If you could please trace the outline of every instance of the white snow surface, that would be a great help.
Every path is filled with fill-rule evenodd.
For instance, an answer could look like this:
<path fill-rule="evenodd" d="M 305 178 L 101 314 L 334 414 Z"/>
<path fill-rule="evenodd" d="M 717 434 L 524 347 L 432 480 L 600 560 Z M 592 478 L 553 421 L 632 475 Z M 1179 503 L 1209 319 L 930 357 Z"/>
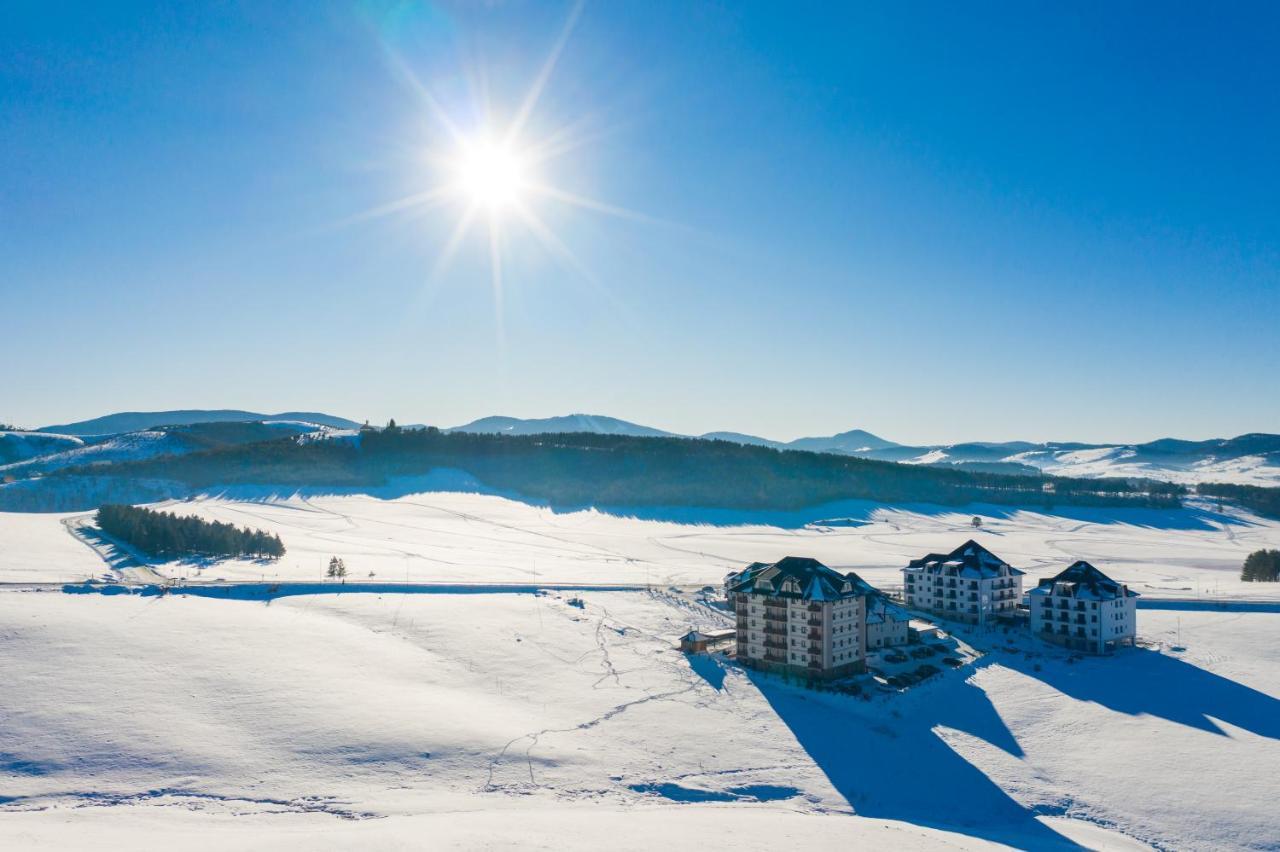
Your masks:
<path fill-rule="evenodd" d="M 586 512 L 558 513 L 493 496 L 447 493 L 383 500 L 359 495 L 255 500 L 204 499 L 163 508 L 279 531 L 289 551 L 279 563 L 161 564 L 165 574 L 318 580 L 330 555 L 343 556 L 352 577 L 461 583 L 652 583 L 653 591 L 493 593 L 322 593 L 253 601 L 201 597 L 79 594 L 12 585 L 0 597 L 0 848 L 473 848 L 893 848 L 1090 848 L 1239 849 L 1280 847 L 1275 770 L 1280 757 L 1280 610 L 1262 602 L 1268 590 L 1236 581 L 1243 553 L 1280 544 L 1280 525 L 1202 505 L 1174 512 L 1101 513 L 1067 517 L 989 509 L 979 531 L 969 525 L 974 513 L 843 505 L 829 513 L 851 525 L 690 524 Z M 680 655 L 674 641 L 687 630 L 724 628 L 729 618 L 668 585 L 718 584 L 728 567 L 803 554 L 888 586 L 907 558 L 950 548 L 972 536 L 1030 574 L 1028 584 L 1080 557 L 1178 609 L 1139 609 L 1140 648 L 1079 662 L 1024 635 L 956 629 L 986 656 L 900 695 L 868 701 L 808 691 L 714 657 Z M 82 516 L 0 514 L 0 581 L 78 580 L 109 568 L 64 526 Z M 1254 596 L 1258 611 L 1216 610 L 1226 594 Z"/>
<path fill-rule="evenodd" d="M 1003 461 L 1030 465 L 1056 476 L 1088 478 L 1148 478 L 1179 483 L 1190 486 L 1204 482 L 1243 484 L 1270 487 L 1280 486 L 1280 466 L 1263 455 L 1251 455 L 1217 460 L 1209 459 L 1198 462 L 1189 467 L 1158 464 L 1146 461 L 1135 461 L 1136 453 L 1132 447 L 1114 446 L 1072 451 L 1055 451 L 1035 450 L 1008 456 Z"/>
<path fill-rule="evenodd" d="M 362 495 L 287 498 L 256 501 L 212 499 L 156 504 L 162 509 L 279 533 L 287 552 L 279 562 L 168 563 L 156 567 L 164 575 L 194 579 L 320 580 L 331 556 L 342 556 L 353 580 L 429 582 L 610 583 L 670 585 L 719 584 L 726 573 L 754 561 L 771 561 L 790 555 L 813 557 L 840 571 L 854 570 L 874 586 L 901 586 L 900 570 L 909 560 L 931 552 L 948 552 L 971 536 L 1028 574 L 1025 587 L 1083 558 L 1142 594 L 1157 597 L 1280 597 L 1280 590 L 1238 580 L 1241 564 L 1251 550 L 1280 547 L 1280 523 L 1194 501 L 1189 508 L 1171 511 L 1082 509 L 1054 515 L 990 506 L 953 510 L 936 507 L 893 508 L 867 503 L 843 503 L 813 511 L 813 517 L 842 518 L 841 524 L 797 526 L 794 518 L 779 517 L 773 526 L 750 514 L 711 513 L 722 525 L 674 521 L 704 517 L 691 509 L 659 513 L 673 520 L 643 520 L 595 511 L 561 512 L 485 494 L 425 493 L 388 500 Z M 40 566 L 39 540 L 27 532 L 27 544 L 18 556 L 6 557 L 0 547 L 0 582 L 15 568 L 55 579 L 84 580 L 83 559 L 61 574 L 55 558 Z M 26 520 L 24 515 L 0 515 L 18 520 L 27 530 L 43 529 L 61 553 L 69 546 L 57 521 Z M 977 531 L 970 526 L 975 513 L 984 521 Z"/>

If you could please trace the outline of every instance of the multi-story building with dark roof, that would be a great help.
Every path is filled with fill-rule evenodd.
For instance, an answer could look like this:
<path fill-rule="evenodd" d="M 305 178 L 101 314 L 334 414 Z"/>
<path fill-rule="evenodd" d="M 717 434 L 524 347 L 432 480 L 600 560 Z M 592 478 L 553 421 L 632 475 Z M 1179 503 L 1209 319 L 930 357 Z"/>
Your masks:
<path fill-rule="evenodd" d="M 726 592 L 737 616 L 737 659 L 750 666 L 819 678 L 838 677 L 865 670 L 868 610 L 883 619 L 885 608 L 881 594 L 854 573 L 841 574 L 811 558 L 787 557 L 775 563 L 754 563 L 726 578 Z M 891 621 L 902 620 L 902 640 L 906 637 L 905 620 L 895 618 L 900 611 L 891 606 Z"/>
<path fill-rule="evenodd" d="M 995 619 L 1014 615 L 1022 594 L 1023 571 L 1013 567 L 974 541 L 970 540 L 948 554 L 932 553 L 910 562 L 904 569 L 904 599 L 908 607 L 925 610 L 946 618 L 976 624 L 987 623 Z"/>
<path fill-rule="evenodd" d="M 1032 634 L 1071 649 L 1094 653 L 1108 653 L 1123 645 L 1132 645 L 1136 637 L 1136 593 L 1123 584 L 1113 580 L 1086 561 L 1078 561 L 1054 577 L 1040 580 L 1038 586 L 1028 593 Z"/>

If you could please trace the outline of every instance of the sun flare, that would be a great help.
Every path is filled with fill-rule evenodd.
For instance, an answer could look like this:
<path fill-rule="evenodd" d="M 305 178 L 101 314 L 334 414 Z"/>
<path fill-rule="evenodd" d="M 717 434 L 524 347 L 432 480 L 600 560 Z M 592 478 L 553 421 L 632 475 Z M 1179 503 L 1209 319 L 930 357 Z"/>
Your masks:
<path fill-rule="evenodd" d="M 486 141 L 468 143 L 463 146 L 457 164 L 458 186 L 463 196 L 472 203 L 491 212 L 512 206 L 520 201 L 527 184 L 526 166 L 520 154 L 510 147 Z"/>

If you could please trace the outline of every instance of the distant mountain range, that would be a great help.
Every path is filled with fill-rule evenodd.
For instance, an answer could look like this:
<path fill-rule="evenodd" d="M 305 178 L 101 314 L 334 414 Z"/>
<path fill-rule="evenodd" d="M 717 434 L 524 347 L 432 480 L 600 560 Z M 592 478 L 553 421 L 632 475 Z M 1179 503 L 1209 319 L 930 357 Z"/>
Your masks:
<path fill-rule="evenodd" d="M 830 436 L 805 437 L 785 442 L 732 431 L 717 431 L 695 436 L 684 435 L 607 416 L 580 413 L 546 418 L 487 417 L 442 431 L 484 434 L 529 435 L 549 433 L 582 433 L 642 437 L 692 437 L 766 447 L 847 455 L 877 460 L 948 467 L 972 472 L 1037 474 L 1042 473 L 1075 477 L 1148 477 L 1186 483 L 1213 481 L 1270 486 L 1280 485 L 1280 434 L 1251 433 L 1233 438 L 1192 441 L 1168 438 L 1137 444 L 1099 444 L 1075 442 L 977 442 L 929 445 L 903 445 L 858 428 Z M 129 434 L 162 426 L 183 426 L 223 422 L 297 421 L 342 429 L 359 428 L 357 421 L 318 412 L 287 412 L 269 414 L 240 410 L 177 410 L 154 412 L 123 412 L 74 423 L 42 427 L 40 433 L 83 437 Z M 12 462 L 54 450 L 38 448 L 30 432 L 20 448 L 13 437 L 6 448 L 0 440 L 0 462 Z"/>
<path fill-rule="evenodd" d="M 286 421 L 300 421 L 342 429 L 359 427 L 359 423 L 343 418 L 316 412 L 286 412 L 275 414 L 266 414 L 241 410 L 201 410 L 197 409 L 148 412 L 120 412 L 74 423 L 46 426 L 34 431 L 77 436 L 110 435 L 145 430 L 160 426 L 177 426 L 217 422 Z"/>
<path fill-rule="evenodd" d="M 806 437 L 784 442 L 738 432 L 720 431 L 690 437 L 785 449 L 841 454 L 885 461 L 951 467 L 972 472 L 1042 474 L 1078 477 L 1148 477 L 1181 482 L 1218 481 L 1269 486 L 1280 485 L 1280 434 L 1251 433 L 1233 438 L 1192 441 L 1168 438 L 1137 444 L 1098 444 L 1075 442 L 976 442 L 930 445 L 902 445 L 857 428 L 831 436 Z M 666 431 L 610 417 L 576 414 L 570 416 L 535 419 L 488 417 L 446 431 L 524 435 L 555 432 L 585 432 L 639 436 L 673 436 Z"/>
<path fill-rule="evenodd" d="M 572 414 L 558 417 L 528 419 L 500 416 L 486 417 L 445 431 L 526 435 L 532 434 L 582 432 L 643 437 L 694 437 L 710 440 L 724 440 L 742 444 L 849 454 L 891 448 L 899 445 L 859 429 L 826 437 L 805 437 L 787 443 L 736 432 L 712 432 L 695 436 L 678 434 L 607 416 L 584 414 Z"/>

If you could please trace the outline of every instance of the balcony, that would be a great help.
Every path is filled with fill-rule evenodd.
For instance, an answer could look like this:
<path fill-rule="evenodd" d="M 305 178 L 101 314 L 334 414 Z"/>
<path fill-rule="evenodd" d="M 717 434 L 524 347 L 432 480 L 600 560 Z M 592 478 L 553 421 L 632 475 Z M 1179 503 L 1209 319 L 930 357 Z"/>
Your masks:
<path fill-rule="evenodd" d="M 764 641 L 764 646 L 768 649 L 773 649 L 784 650 L 788 647 L 786 642 L 781 640 L 766 637 Z"/>
<path fill-rule="evenodd" d="M 822 647 L 820 643 L 810 643 L 808 647 L 809 653 L 815 655 L 821 655 L 822 651 Z"/>
<path fill-rule="evenodd" d="M 821 604 L 816 604 L 812 603 L 807 606 L 808 612 L 813 613 L 821 613 L 823 608 Z"/>
<path fill-rule="evenodd" d="M 807 619 L 807 625 L 811 627 L 822 627 L 824 623 L 821 618 L 814 618 L 810 617 L 812 618 Z"/>
<path fill-rule="evenodd" d="M 808 632 L 807 636 L 810 640 L 817 641 L 821 641 L 823 635 L 821 631 L 812 629 Z"/>
<path fill-rule="evenodd" d="M 763 629 L 763 630 L 766 635 L 777 635 L 779 636 L 786 635 L 786 628 L 767 621 Z"/>

